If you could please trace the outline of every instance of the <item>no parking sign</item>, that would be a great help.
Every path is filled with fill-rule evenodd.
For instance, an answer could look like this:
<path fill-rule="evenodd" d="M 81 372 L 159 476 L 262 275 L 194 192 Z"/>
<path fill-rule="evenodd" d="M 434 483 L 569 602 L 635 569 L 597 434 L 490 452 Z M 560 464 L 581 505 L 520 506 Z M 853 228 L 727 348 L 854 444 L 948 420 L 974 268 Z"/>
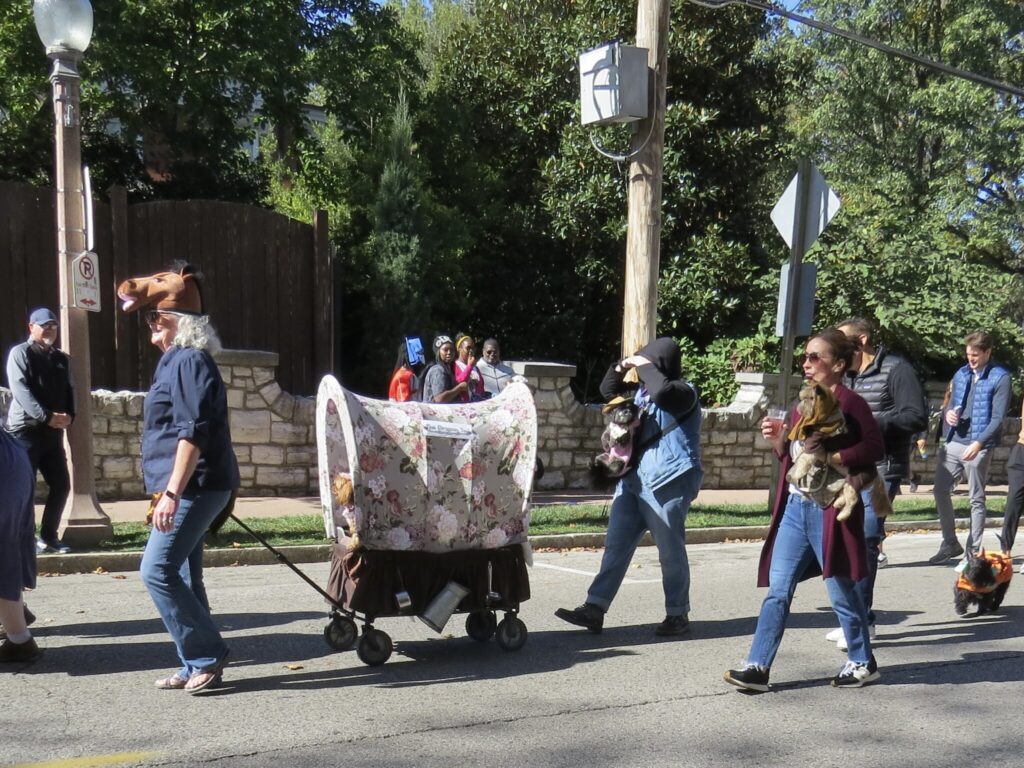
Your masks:
<path fill-rule="evenodd" d="M 101 300 L 99 284 L 98 256 L 92 252 L 86 252 L 72 260 L 71 266 L 73 289 L 73 297 L 72 306 L 96 313 L 101 310 Z"/>

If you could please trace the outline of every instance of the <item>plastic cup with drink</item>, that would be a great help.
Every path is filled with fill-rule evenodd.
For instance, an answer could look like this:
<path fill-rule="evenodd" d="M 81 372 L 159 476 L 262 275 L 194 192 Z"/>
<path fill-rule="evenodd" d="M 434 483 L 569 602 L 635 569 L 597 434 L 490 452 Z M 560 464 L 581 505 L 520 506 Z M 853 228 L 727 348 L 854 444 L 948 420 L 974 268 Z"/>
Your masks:
<path fill-rule="evenodd" d="M 765 422 L 770 428 L 770 438 L 773 439 L 779 436 L 783 430 L 788 413 L 785 408 L 773 407 L 769 407 L 766 412 L 765 418 Z"/>

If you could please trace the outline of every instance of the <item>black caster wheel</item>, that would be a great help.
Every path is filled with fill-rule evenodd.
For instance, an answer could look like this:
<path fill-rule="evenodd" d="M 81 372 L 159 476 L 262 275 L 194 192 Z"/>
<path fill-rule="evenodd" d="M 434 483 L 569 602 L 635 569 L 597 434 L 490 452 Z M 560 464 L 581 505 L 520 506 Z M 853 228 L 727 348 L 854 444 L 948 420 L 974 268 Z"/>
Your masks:
<path fill-rule="evenodd" d="M 325 627 L 323 632 L 325 641 L 335 651 L 345 651 L 351 649 L 355 643 L 358 635 L 358 630 L 354 621 L 349 617 L 342 615 L 335 615 Z"/>
<path fill-rule="evenodd" d="M 482 612 L 473 612 L 468 614 L 466 620 L 466 632 L 473 639 L 480 642 L 485 642 L 491 639 L 495 634 L 497 626 L 496 614 L 492 611 L 484 611 Z"/>
<path fill-rule="evenodd" d="M 392 654 L 393 646 L 391 638 L 384 632 L 367 626 L 358 641 L 356 648 L 357 655 L 364 664 L 371 666 L 378 666 L 384 664 Z"/>
<path fill-rule="evenodd" d="M 506 651 L 516 651 L 522 648 L 526 641 L 528 633 L 525 624 L 517 617 L 508 615 L 497 625 L 496 634 L 496 639 L 499 646 Z"/>

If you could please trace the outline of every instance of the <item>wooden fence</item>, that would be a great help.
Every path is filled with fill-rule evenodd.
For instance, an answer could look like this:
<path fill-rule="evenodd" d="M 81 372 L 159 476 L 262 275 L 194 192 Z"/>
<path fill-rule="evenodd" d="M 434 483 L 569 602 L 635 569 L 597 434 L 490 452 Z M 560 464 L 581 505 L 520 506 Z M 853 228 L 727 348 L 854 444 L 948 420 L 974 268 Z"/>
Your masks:
<path fill-rule="evenodd" d="M 312 226 L 264 209 L 239 204 L 209 201 L 162 201 L 129 205 L 124 188 L 111 188 L 109 204 L 97 202 L 94 207 L 96 249 L 104 288 L 102 313 L 90 313 L 91 372 L 93 388 L 147 390 L 158 355 L 139 316 L 121 313 L 115 295 L 116 284 L 127 277 L 160 271 L 177 259 L 187 260 L 203 273 L 204 304 L 226 348 L 272 350 L 280 355 L 278 382 L 293 394 L 314 394 L 320 376 L 333 370 L 334 346 L 333 282 L 325 212 L 317 211 Z M 58 307 L 54 192 L 21 184 L 0 182 L 0 351 L 25 339 L 27 315 L 36 306 Z"/>

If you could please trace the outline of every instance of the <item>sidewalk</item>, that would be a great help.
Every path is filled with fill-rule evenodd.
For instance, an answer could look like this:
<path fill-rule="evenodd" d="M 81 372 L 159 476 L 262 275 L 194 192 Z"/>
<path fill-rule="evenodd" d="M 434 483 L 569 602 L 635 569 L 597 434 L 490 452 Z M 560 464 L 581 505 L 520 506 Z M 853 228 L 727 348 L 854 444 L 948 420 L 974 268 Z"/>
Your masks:
<path fill-rule="evenodd" d="M 236 502 L 235 515 L 241 518 L 268 518 L 298 515 L 321 515 L 320 501 L 318 497 L 287 498 L 283 497 L 241 497 Z M 768 489 L 702 489 L 694 502 L 695 506 L 731 504 L 755 505 L 760 504 L 768 505 Z M 612 497 L 608 494 L 596 493 L 587 489 L 565 489 L 567 490 L 538 491 L 533 494 L 533 505 L 538 506 L 561 504 L 608 504 Z M 149 500 L 101 502 L 101 507 L 113 522 L 140 522 L 144 520 Z M 900 498 L 911 499 L 932 499 L 932 489 L 931 485 L 921 485 L 915 493 L 910 493 L 905 486 Z M 1007 487 L 1003 485 L 988 487 L 988 497 L 1005 496 Z M 36 505 L 37 525 L 41 518 L 42 506 Z"/>
<path fill-rule="evenodd" d="M 40 574 L 132 571 L 138 569 L 142 553 L 138 551 L 114 552 L 89 551 L 64 555 L 52 554 L 38 556 Z M 235 514 L 241 518 L 269 518 L 293 515 L 320 515 L 319 499 L 314 497 L 294 498 L 242 497 L 237 500 Z M 204 560 L 207 567 L 271 564 L 277 562 L 275 556 L 263 546 L 247 547 L 237 546 L 232 548 L 206 549 Z M 763 539 L 767 532 L 767 526 L 740 526 L 734 527 L 692 528 L 687 531 L 687 544 L 717 543 Z M 603 547 L 605 534 L 597 533 L 529 536 L 533 549 L 595 549 Z M 706 489 L 699 494 L 694 506 L 718 504 L 767 504 L 768 490 L 756 489 L 724 490 Z M 536 492 L 533 505 L 589 503 L 608 503 L 609 496 L 578 490 Z M 146 500 L 107 502 L 101 508 L 116 522 L 143 521 L 148 504 Z M 330 559 L 330 544 L 279 547 L 280 551 L 294 563 L 324 562 Z M 938 521 L 889 522 L 886 529 L 890 534 L 935 531 L 939 529 Z M 931 499 L 931 486 L 921 486 L 915 494 L 906 492 L 903 497 Z M 990 496 L 1005 494 L 1006 486 L 998 486 L 990 490 Z M 957 518 L 957 527 L 963 529 L 968 525 L 969 520 Z M 986 527 L 1000 527 L 1001 521 L 992 518 Z M 648 533 L 641 542 L 642 546 L 652 545 L 651 537 Z M 42 511 L 37 505 L 37 518 Z"/>

